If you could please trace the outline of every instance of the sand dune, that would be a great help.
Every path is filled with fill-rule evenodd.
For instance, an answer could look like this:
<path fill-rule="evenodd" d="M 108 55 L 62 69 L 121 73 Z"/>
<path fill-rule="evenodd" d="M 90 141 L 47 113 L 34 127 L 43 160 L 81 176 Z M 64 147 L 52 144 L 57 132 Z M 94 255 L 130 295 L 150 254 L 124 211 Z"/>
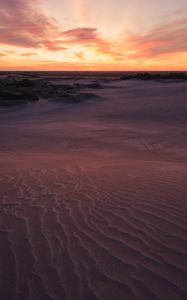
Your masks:
<path fill-rule="evenodd" d="M 65 300 L 114 300 L 187 300 L 187 196 L 186 139 L 186 119 L 182 117 L 187 107 L 184 96 L 187 88 L 185 83 L 157 83 L 128 81 L 111 83 L 96 91 L 103 99 L 98 102 L 66 105 L 57 103 L 48 103 L 40 101 L 23 108 L 10 108 L 1 110 L 0 117 L 2 130 L 0 136 L 0 276 L 0 294 L 2 300 Z"/>

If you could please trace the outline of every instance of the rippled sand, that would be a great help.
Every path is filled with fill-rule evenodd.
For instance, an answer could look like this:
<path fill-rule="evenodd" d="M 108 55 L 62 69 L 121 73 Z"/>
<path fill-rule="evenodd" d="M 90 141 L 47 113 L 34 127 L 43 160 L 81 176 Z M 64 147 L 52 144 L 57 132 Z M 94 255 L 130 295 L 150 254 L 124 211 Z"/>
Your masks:
<path fill-rule="evenodd" d="M 187 294 L 187 163 L 186 139 L 187 129 L 187 105 L 185 95 L 187 91 L 186 83 L 167 83 L 130 81 L 126 82 L 103 83 L 103 89 L 93 91 L 102 97 L 100 101 L 69 105 L 65 104 L 49 103 L 42 101 L 25 107 L 0 109 L 1 130 L 0 137 L 0 293 L 2 300 L 90 300 L 94 299 L 105 300 L 187 300 Z"/>

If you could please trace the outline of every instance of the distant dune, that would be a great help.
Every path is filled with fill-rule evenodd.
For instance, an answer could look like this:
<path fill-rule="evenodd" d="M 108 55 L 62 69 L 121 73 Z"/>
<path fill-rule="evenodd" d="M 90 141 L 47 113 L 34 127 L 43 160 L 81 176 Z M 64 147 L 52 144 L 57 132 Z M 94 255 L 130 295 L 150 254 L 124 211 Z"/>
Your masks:
<path fill-rule="evenodd" d="M 37 101 L 29 101 L 23 97 L 28 105 L 0 107 L 0 258 L 0 293 L 2 300 L 156 300 L 187 300 L 187 294 L 187 142 L 187 104 L 186 100 L 187 84 L 185 80 L 175 81 L 116 80 L 110 76 L 73 76 L 45 73 L 47 74 L 31 74 L 29 79 L 17 74 L 7 80 L 13 81 L 11 89 L 5 82 L 7 93 L 22 93 L 26 91 L 38 97 Z M 63 101 L 70 97 L 76 101 Z M 4 84 L 1 77 L 1 91 Z"/>

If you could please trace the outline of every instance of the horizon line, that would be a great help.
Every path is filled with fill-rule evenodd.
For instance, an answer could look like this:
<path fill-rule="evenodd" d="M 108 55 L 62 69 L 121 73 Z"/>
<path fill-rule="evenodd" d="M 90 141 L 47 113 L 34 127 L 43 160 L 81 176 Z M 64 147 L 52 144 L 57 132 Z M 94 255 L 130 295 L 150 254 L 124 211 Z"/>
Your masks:
<path fill-rule="evenodd" d="M 83 72 L 87 73 L 96 72 L 104 72 L 109 73 L 113 72 L 117 73 L 124 72 L 157 72 L 187 72 L 187 70 L 154 70 L 42 70 L 44 69 L 38 70 L 34 70 L 30 69 L 26 70 L 18 69 L 17 70 L 13 69 L 8 69 L 10 70 L 0 70 L 0 73 L 5 72 L 70 72 Z"/>

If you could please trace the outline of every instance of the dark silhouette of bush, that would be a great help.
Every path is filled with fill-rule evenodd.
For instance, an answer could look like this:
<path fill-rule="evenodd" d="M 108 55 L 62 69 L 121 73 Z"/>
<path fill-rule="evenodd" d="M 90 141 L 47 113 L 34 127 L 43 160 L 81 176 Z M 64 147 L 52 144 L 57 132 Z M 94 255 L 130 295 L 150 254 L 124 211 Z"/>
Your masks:
<path fill-rule="evenodd" d="M 25 104 L 31 102 L 37 101 L 39 100 L 37 96 L 29 92 L 14 92 L 4 91 L 0 91 L 0 106 L 11 106 Z"/>
<path fill-rule="evenodd" d="M 179 72 L 161 73 L 152 73 L 144 72 L 141 72 L 137 73 L 128 75 L 124 75 L 119 78 L 122 80 L 138 79 L 143 80 L 187 80 L 187 73 L 183 72 Z"/>

